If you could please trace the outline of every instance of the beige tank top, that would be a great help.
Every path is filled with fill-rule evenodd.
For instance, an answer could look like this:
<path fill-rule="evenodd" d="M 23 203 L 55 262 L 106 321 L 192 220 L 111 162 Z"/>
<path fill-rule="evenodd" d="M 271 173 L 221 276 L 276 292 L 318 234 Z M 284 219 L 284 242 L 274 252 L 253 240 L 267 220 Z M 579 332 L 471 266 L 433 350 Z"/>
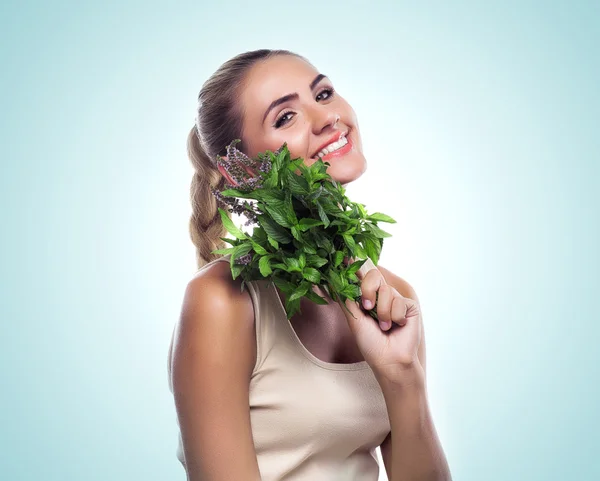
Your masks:
<path fill-rule="evenodd" d="M 382 391 L 367 361 L 346 364 L 324 362 L 313 355 L 301 342 L 288 319 L 283 305 L 274 287 L 265 279 L 246 284 L 254 306 L 257 347 L 257 357 L 249 385 L 251 425 L 255 449 L 262 481 L 377 481 L 380 468 L 375 450 L 383 441 L 391 429 Z M 185 469 L 185 462 L 180 433 L 176 454 Z M 229 255 L 206 264 L 199 271 L 218 261 L 229 262 Z M 173 393 L 171 376 L 168 372 L 169 386 Z"/>

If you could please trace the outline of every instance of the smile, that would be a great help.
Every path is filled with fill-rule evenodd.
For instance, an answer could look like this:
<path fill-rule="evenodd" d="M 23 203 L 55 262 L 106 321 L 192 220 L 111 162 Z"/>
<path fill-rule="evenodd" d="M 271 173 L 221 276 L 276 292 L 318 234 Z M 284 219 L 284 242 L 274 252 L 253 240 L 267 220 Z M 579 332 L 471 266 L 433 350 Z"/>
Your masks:
<path fill-rule="evenodd" d="M 321 159 L 325 161 L 329 160 L 333 158 L 339 157 L 344 155 L 351 151 L 353 146 L 351 139 L 347 138 L 346 135 L 342 135 L 339 140 L 328 145 L 321 150 L 312 158 L 316 160 Z"/>

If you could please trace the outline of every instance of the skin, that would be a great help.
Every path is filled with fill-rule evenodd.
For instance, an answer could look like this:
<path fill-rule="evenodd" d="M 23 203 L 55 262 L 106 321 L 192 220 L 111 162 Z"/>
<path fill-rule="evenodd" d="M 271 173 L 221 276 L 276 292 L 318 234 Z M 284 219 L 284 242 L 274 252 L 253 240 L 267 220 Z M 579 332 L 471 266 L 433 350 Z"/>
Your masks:
<path fill-rule="evenodd" d="M 320 73 L 309 63 L 300 58 L 284 55 L 261 61 L 249 70 L 240 94 L 240 103 L 243 119 L 243 138 L 246 156 L 254 157 L 260 152 L 267 150 L 276 151 L 285 141 L 293 158 L 302 157 L 308 167 L 317 160 L 314 156 L 319 148 L 338 132 L 348 132 L 347 137 L 353 144 L 352 150 L 345 155 L 326 161 L 330 163 L 328 171 L 332 178 L 345 186 L 359 178 L 367 168 L 356 114 L 348 102 L 334 90 L 332 81 L 326 77 L 322 79 L 311 88 L 310 85 Z M 317 305 L 306 299 L 301 298 L 301 311 L 289 319 L 302 343 L 316 356 L 324 360 L 336 358 L 338 362 L 356 362 L 364 360 L 343 310 L 339 304 L 332 301 L 322 289 L 314 287 L 315 292 L 331 302 L 327 305 Z M 392 321 L 393 307 L 412 300 L 418 304 L 418 298 L 411 284 L 379 265 L 362 279 L 361 286 L 364 301 L 375 302 L 377 291 L 379 296 L 377 313 L 381 321 Z M 389 478 L 391 474 L 391 432 L 381 446 L 382 457 Z M 417 357 L 425 376 L 425 341 L 422 325 Z M 264 117 L 266 111 L 274 100 L 297 92 L 298 97 L 276 106 Z M 382 331 L 395 330 L 381 322 L 380 327 Z M 284 293 L 277 289 L 283 305 L 285 301 Z M 320 319 L 319 323 L 311 322 L 316 317 Z M 394 317 L 393 322 L 401 323 Z"/>
<path fill-rule="evenodd" d="M 349 132 L 347 136 L 354 144 L 353 149 L 346 155 L 328 160 L 331 166 L 327 169 L 332 178 L 344 186 L 357 179 L 366 171 L 367 163 L 363 152 L 361 138 L 356 114 L 348 102 L 334 90 L 333 82 L 326 77 L 321 80 L 311 89 L 310 84 L 320 72 L 307 62 L 294 56 L 283 55 L 260 62 L 251 68 L 240 97 L 243 113 L 243 129 L 242 138 L 246 147 L 246 154 L 253 158 L 258 152 L 268 150 L 275 151 L 286 141 L 292 158 L 301 157 L 305 159 L 305 164 L 309 166 L 317 160 L 311 156 L 337 132 Z M 288 101 L 272 109 L 263 123 L 264 113 L 272 101 L 292 93 L 298 93 L 298 99 Z M 278 119 L 282 122 L 279 126 L 274 125 Z"/>

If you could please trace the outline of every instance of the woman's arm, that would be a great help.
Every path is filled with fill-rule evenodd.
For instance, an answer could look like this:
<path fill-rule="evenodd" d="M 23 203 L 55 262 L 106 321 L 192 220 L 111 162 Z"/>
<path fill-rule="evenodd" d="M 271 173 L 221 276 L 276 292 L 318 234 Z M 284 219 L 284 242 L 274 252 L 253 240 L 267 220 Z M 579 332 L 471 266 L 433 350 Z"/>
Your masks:
<path fill-rule="evenodd" d="M 406 373 L 406 381 L 402 384 L 388 383 L 384 380 L 379 380 L 385 398 L 391 427 L 391 435 L 387 452 L 391 455 L 390 470 L 386 465 L 389 481 L 451 481 L 451 476 L 448 464 L 432 420 L 427 398 L 422 367 L 417 362 L 412 371 Z"/>
<path fill-rule="evenodd" d="M 172 379 L 174 396 L 181 434 L 188 481 L 215 481 L 238 480 L 261 481 L 251 430 L 249 408 L 249 384 L 256 357 L 253 306 L 247 290 L 241 293 L 239 282 L 231 280 L 229 263 L 216 263 L 190 282 L 187 287 L 180 320 L 175 332 L 172 356 Z"/>
<path fill-rule="evenodd" d="M 407 377 L 407 384 L 402 386 L 386 383 L 383 379 L 380 383 L 388 409 L 391 431 L 381 445 L 381 454 L 389 481 L 415 480 L 452 481 L 449 467 L 432 421 L 426 394 L 426 348 L 424 328 L 422 323 L 421 328 L 421 342 L 418 349 L 419 365 L 415 367 L 412 377 Z M 408 282 L 381 266 L 378 266 L 388 284 L 392 285 L 401 295 L 419 302 L 416 292 Z M 399 475 L 393 476 L 393 472 Z"/>

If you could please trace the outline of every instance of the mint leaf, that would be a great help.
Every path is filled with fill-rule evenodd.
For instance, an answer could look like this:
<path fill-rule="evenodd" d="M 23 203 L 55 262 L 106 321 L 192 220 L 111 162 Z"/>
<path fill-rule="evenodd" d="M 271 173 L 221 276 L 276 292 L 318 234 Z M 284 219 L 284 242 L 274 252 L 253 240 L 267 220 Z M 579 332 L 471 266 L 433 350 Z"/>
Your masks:
<path fill-rule="evenodd" d="M 260 272 L 263 277 L 267 277 L 271 275 L 272 271 L 270 266 L 270 262 L 271 256 L 264 256 L 259 259 L 259 268 Z"/>
<path fill-rule="evenodd" d="M 391 223 L 396 223 L 396 221 L 392 218 L 382 213 L 377 212 L 377 213 L 372 214 L 367 216 L 367 219 L 370 220 L 375 221 L 379 221 Z"/>
<path fill-rule="evenodd" d="M 316 204 L 318 209 L 318 212 L 319 216 L 323 223 L 325 227 L 329 227 L 330 221 L 321 203 L 317 202 Z"/>
<path fill-rule="evenodd" d="M 222 208 L 218 208 L 219 213 L 220 213 L 223 224 L 229 233 L 231 233 L 235 237 L 239 239 L 245 239 L 247 238 L 246 234 L 237 227 L 234 224 L 227 214 Z"/>
<path fill-rule="evenodd" d="M 319 284 L 321 281 L 321 276 L 320 272 L 316 269 L 314 268 L 308 267 L 304 269 L 302 273 L 304 278 L 315 284 Z"/>
<path fill-rule="evenodd" d="M 311 228 L 321 225 L 323 225 L 323 221 L 311 218 L 304 218 L 300 219 L 299 224 L 300 228 L 303 232 Z"/>
<path fill-rule="evenodd" d="M 263 216 L 259 216 L 258 220 L 260 224 L 265 230 L 267 232 L 268 236 L 281 243 L 286 244 L 291 243 L 292 237 L 288 235 L 287 231 L 277 223 L 274 219 L 270 218 L 265 215 L 261 215 Z"/>

